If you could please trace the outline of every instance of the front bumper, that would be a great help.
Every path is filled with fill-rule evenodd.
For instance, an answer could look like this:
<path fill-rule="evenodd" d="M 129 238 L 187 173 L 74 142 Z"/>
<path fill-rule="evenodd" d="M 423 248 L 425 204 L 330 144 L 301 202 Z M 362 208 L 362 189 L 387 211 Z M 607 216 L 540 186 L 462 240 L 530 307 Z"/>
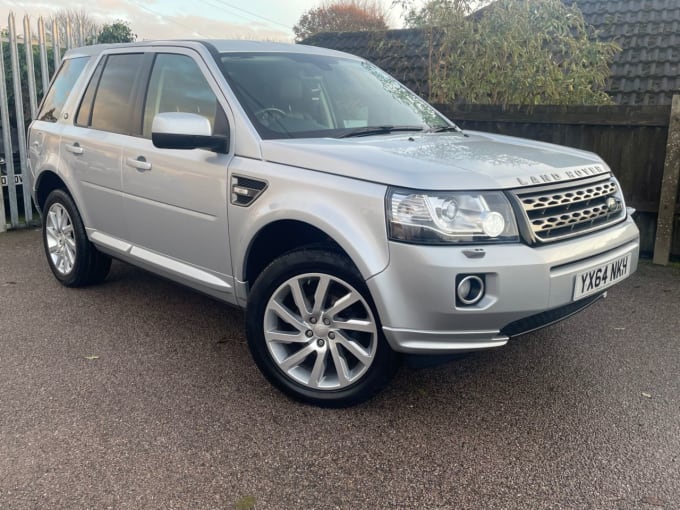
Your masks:
<path fill-rule="evenodd" d="M 619 224 L 586 236 L 545 246 L 531 247 L 521 244 L 489 245 L 479 246 L 486 253 L 480 258 L 470 258 L 465 254 L 471 247 L 427 246 L 390 242 L 390 263 L 385 270 L 367 281 L 383 325 L 383 331 L 392 348 L 400 352 L 420 354 L 441 354 L 503 346 L 511 337 L 552 323 L 567 317 L 594 302 L 603 293 L 573 302 L 574 280 L 578 273 L 630 254 L 631 258 L 630 275 L 634 272 L 638 264 L 639 233 L 631 217 Z M 486 295 L 477 305 L 470 307 L 456 307 L 455 286 L 457 274 L 486 274 Z"/>

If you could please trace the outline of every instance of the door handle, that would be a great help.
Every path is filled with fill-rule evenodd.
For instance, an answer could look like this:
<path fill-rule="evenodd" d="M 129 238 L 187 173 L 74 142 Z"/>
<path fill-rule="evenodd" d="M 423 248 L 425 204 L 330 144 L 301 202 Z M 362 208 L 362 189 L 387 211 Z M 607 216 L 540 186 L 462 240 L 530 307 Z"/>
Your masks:
<path fill-rule="evenodd" d="M 126 158 L 126 164 L 137 169 L 141 171 L 146 171 L 151 170 L 152 166 L 151 162 L 147 162 L 145 156 L 138 156 L 136 159 L 131 157 Z"/>
<path fill-rule="evenodd" d="M 74 154 L 79 155 L 83 153 L 83 148 L 81 147 L 80 146 L 78 142 L 76 142 L 72 145 L 65 145 L 65 149 L 70 152 Z"/>

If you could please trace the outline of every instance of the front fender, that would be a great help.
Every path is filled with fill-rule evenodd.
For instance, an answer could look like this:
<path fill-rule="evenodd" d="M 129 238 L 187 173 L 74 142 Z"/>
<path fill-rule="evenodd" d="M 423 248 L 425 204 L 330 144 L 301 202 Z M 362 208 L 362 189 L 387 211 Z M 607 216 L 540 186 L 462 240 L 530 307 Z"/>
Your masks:
<path fill-rule="evenodd" d="M 268 185 L 266 191 L 249 207 L 229 206 L 229 223 L 232 259 L 234 264 L 234 275 L 238 280 L 245 281 L 245 261 L 250 244 L 263 227 L 280 220 L 293 220 L 303 222 L 317 228 L 333 239 L 348 255 L 355 264 L 363 278 L 367 279 L 385 269 L 389 261 L 384 205 L 386 186 L 315 171 L 249 159 L 234 158 L 229 173 L 265 181 Z"/>

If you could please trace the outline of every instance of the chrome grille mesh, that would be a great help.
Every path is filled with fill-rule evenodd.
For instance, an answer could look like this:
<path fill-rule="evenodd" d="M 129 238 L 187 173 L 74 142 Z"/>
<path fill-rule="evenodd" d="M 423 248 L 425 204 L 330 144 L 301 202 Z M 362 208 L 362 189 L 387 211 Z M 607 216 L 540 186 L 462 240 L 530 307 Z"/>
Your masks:
<path fill-rule="evenodd" d="M 530 210 L 543 209 L 556 206 L 571 204 L 575 202 L 588 200 L 616 193 L 617 189 L 616 183 L 612 181 L 600 183 L 585 188 L 554 193 L 540 194 L 536 196 L 530 196 L 522 199 L 525 210 Z"/>
<path fill-rule="evenodd" d="M 522 208 L 531 233 L 536 241 L 551 242 L 579 235 L 611 225 L 623 219 L 626 213 L 623 204 L 623 199 L 616 180 L 610 177 L 604 179 L 592 180 L 578 184 L 566 185 L 555 185 L 539 188 L 516 190 L 514 194 Z"/>

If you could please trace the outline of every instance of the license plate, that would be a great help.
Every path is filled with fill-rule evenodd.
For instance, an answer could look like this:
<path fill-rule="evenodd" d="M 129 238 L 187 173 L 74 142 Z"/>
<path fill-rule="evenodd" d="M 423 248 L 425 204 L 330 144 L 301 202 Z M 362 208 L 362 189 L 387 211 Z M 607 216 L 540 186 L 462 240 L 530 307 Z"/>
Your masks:
<path fill-rule="evenodd" d="M 593 269 L 578 273 L 575 279 L 573 299 L 576 300 L 591 295 L 611 286 L 619 281 L 624 279 L 629 276 L 631 263 L 631 253 Z"/>

